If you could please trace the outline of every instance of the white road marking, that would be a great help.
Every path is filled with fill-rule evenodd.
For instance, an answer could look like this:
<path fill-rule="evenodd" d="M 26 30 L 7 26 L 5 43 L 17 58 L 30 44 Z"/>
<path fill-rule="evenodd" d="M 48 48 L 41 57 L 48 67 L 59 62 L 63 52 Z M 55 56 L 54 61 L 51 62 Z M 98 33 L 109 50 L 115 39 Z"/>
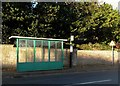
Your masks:
<path fill-rule="evenodd" d="M 110 79 L 106 80 L 102 80 L 98 81 L 87 82 L 81 83 L 75 83 L 78 84 L 89 84 L 102 82 L 107 82 L 112 80 Z"/>
<path fill-rule="evenodd" d="M 69 86 L 76 85 L 89 84 L 97 83 L 102 82 L 108 82 L 113 80 L 110 79 L 106 79 L 108 80 L 104 80 L 94 81 L 89 82 L 77 83 L 69 85 L 63 85 L 65 86 Z"/>

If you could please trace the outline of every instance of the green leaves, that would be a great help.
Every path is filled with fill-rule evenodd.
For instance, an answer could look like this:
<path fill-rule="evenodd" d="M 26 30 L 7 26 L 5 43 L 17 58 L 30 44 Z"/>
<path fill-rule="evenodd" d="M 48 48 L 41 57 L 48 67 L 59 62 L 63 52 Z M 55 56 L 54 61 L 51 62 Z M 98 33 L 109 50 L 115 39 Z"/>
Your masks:
<path fill-rule="evenodd" d="M 85 43 L 89 43 L 90 42 L 94 44 L 95 43 L 106 43 L 106 44 L 112 40 L 113 39 L 116 41 L 120 41 L 120 14 L 119 16 L 117 10 L 113 10 L 111 5 L 107 4 L 104 4 L 100 5 L 96 3 L 92 2 L 92 3 L 87 2 L 85 3 L 80 2 L 80 3 L 71 2 L 67 3 L 60 2 L 58 3 L 50 3 L 38 2 L 36 8 L 32 8 L 32 3 L 27 3 L 29 2 L 24 3 L 10 2 L 12 3 L 3 2 L 3 11 L 2 15 L 3 23 L 3 42 L 5 43 L 9 43 L 8 37 L 12 35 L 29 36 L 43 37 L 54 38 L 68 38 L 69 40 L 70 34 L 71 33 L 73 33 L 75 36 L 75 40 L 82 40 L 78 42 L 80 43 L 79 44 Z"/>

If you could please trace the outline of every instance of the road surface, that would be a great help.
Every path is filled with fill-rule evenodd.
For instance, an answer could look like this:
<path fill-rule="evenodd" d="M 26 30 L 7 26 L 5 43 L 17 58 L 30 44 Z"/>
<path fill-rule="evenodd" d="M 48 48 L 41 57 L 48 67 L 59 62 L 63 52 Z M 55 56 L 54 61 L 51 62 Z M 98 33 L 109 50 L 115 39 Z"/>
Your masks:
<path fill-rule="evenodd" d="M 1 84 L 50 84 L 48 85 L 52 84 L 56 84 L 56 85 L 58 84 L 62 86 L 75 86 L 89 84 L 117 84 L 119 83 L 118 74 L 119 76 L 118 70 L 105 70 L 103 71 L 97 71 L 87 72 L 79 73 L 81 72 L 71 73 L 65 73 L 59 74 L 43 75 L 33 76 L 27 77 L 11 78 L 3 78 L 3 83 Z"/>

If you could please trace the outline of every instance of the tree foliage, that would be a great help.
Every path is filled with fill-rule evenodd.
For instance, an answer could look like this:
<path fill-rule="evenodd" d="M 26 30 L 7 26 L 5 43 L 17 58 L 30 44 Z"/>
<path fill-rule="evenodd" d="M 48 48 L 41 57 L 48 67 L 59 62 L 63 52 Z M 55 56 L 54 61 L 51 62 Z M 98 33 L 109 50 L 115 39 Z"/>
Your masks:
<path fill-rule="evenodd" d="M 8 43 L 13 42 L 8 39 L 10 35 L 27 36 L 43 37 L 54 38 L 65 38 L 69 39 L 71 33 L 75 35 L 75 40 L 79 40 L 78 43 L 78 44 L 85 43 L 90 43 L 88 42 L 95 43 L 104 43 L 106 44 L 112 40 L 119 41 L 120 41 L 120 15 L 119 15 L 117 10 L 113 10 L 111 5 L 107 4 L 104 4 L 100 5 L 97 3 L 93 2 L 89 3 L 89 2 L 84 3 L 82 2 L 78 3 L 74 2 L 69 2 L 65 3 L 61 2 L 57 3 L 52 3 L 38 2 L 37 6 L 34 8 L 32 7 L 32 3 L 28 2 L 24 3 L 22 2 L 20 3 L 16 2 L 6 3 L 8 2 L 3 2 L 2 5 L 3 8 L 2 13 L 2 17 L 3 21 L 2 25 L 3 41 L 4 43 Z"/>

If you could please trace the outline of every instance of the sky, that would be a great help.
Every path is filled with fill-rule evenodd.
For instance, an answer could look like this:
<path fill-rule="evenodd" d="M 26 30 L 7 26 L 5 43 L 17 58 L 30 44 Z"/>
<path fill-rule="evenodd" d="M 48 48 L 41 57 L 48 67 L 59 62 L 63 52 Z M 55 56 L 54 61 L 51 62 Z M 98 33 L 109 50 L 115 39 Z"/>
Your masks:
<path fill-rule="evenodd" d="M 118 3 L 120 0 L 97 0 L 102 3 L 105 2 L 112 5 L 113 7 L 113 9 L 118 9 Z"/>

